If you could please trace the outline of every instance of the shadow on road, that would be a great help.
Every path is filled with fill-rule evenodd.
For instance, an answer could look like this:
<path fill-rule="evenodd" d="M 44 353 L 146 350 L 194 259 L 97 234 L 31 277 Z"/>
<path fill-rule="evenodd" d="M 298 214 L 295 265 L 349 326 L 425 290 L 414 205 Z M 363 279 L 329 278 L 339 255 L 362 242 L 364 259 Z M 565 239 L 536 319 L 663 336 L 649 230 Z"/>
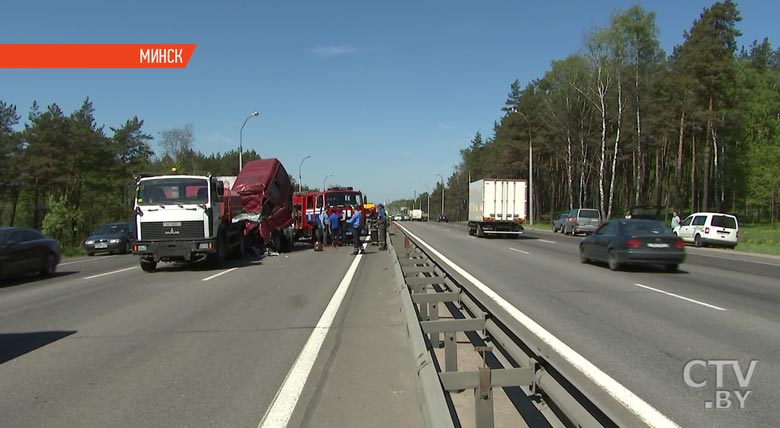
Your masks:
<path fill-rule="evenodd" d="M 40 282 L 56 278 L 64 277 L 79 273 L 79 271 L 59 271 L 50 276 L 43 277 L 36 273 L 6 278 L 0 278 L 0 288 L 10 287 L 30 283 Z"/>
<path fill-rule="evenodd" d="M 44 332 L 22 333 L 0 333 L 0 364 L 4 363 L 75 333 L 77 331 L 46 331 Z"/>

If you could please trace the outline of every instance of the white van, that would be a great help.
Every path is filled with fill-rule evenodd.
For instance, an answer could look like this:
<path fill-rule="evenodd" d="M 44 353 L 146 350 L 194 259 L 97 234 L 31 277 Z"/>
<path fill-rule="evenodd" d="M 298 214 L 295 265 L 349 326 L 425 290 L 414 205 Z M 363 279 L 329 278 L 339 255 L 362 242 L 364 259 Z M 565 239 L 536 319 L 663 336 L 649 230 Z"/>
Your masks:
<path fill-rule="evenodd" d="M 699 212 L 691 215 L 687 217 L 674 229 L 674 233 L 683 240 L 689 243 L 693 243 L 697 248 L 706 245 L 721 246 L 731 248 L 737 247 L 738 239 L 738 233 L 739 229 L 737 217 L 728 214 L 707 212 Z"/>

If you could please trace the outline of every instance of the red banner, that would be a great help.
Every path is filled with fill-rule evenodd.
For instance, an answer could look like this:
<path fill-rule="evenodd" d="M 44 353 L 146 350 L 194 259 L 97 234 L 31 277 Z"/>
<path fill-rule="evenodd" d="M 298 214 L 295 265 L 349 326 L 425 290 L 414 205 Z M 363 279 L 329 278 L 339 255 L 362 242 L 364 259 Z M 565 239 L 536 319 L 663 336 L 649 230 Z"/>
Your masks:
<path fill-rule="evenodd" d="M 185 68 L 197 44 L 0 44 L 0 68 Z"/>

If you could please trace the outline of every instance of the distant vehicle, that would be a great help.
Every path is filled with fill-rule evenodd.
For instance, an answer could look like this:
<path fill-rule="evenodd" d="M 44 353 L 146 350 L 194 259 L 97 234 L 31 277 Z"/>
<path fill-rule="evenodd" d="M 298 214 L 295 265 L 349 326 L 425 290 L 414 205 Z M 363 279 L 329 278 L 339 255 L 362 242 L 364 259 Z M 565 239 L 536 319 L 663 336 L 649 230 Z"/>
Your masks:
<path fill-rule="evenodd" d="M 395 221 L 402 221 L 403 219 L 403 215 L 397 214 L 392 217 L 392 219 Z"/>
<path fill-rule="evenodd" d="M 490 235 L 511 235 L 518 236 L 523 233 L 523 225 L 526 216 L 527 186 L 526 180 L 516 179 L 484 179 L 470 183 L 469 188 L 468 234 L 483 237 Z"/>
<path fill-rule="evenodd" d="M 738 243 L 738 239 L 739 225 L 736 217 L 728 214 L 707 212 L 699 212 L 691 215 L 685 218 L 678 227 L 675 228 L 674 233 L 686 242 L 692 243 L 697 247 L 708 245 L 719 246 L 730 248 L 735 248 Z"/>
<path fill-rule="evenodd" d="M 20 275 L 32 273 L 38 273 L 42 276 L 50 276 L 54 274 L 61 258 L 60 253 L 60 246 L 58 241 L 47 237 L 37 230 L 17 227 L 0 227 L 0 278 L 9 278 Z"/>
<path fill-rule="evenodd" d="M 402 220 L 405 221 L 411 221 L 411 216 L 407 214 L 405 216 L 404 214 Z"/>
<path fill-rule="evenodd" d="M 423 221 L 423 211 L 420 209 L 412 209 L 411 212 L 411 220 L 414 221 Z"/>
<path fill-rule="evenodd" d="M 448 222 L 448 218 L 447 218 L 446 214 L 442 213 L 440 213 L 437 217 L 437 222 Z"/>
<path fill-rule="evenodd" d="M 83 242 L 83 246 L 88 256 L 92 256 L 97 252 L 105 252 L 112 253 L 117 252 L 122 254 L 126 254 L 132 251 L 131 244 L 131 228 L 129 222 L 114 222 L 101 225 L 90 234 Z"/>
<path fill-rule="evenodd" d="M 570 210 L 568 217 L 564 222 L 563 231 L 564 234 L 574 235 L 581 233 L 589 234 L 595 232 L 602 222 L 601 216 L 599 211 L 595 209 L 585 208 L 579 208 Z"/>
<path fill-rule="evenodd" d="M 563 226 L 567 218 L 568 218 L 569 212 L 567 211 L 568 212 L 563 212 L 558 215 L 555 219 L 553 219 L 552 230 L 555 234 L 556 233 L 560 231 L 563 232 Z"/>
<path fill-rule="evenodd" d="M 632 219 L 620 219 L 606 222 L 591 235 L 583 239 L 580 243 L 579 251 L 581 263 L 592 261 L 606 262 L 611 270 L 619 270 L 622 266 L 630 264 L 649 265 L 663 265 L 668 272 L 676 272 L 680 263 L 685 260 L 685 245 L 683 241 L 673 234 L 671 230 L 662 223 L 654 220 Z"/>

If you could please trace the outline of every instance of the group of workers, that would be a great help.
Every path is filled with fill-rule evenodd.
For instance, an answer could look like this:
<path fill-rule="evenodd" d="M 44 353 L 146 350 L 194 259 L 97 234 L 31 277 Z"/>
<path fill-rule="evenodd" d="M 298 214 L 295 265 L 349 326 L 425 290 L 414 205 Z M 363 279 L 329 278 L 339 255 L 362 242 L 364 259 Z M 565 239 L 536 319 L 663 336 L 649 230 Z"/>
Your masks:
<path fill-rule="evenodd" d="M 334 247 L 341 245 L 347 226 L 352 234 L 354 250 L 352 254 L 355 255 L 364 253 L 360 237 L 363 220 L 361 210 L 355 210 L 352 216 L 342 225 L 341 217 L 337 211 L 331 206 L 327 211 L 323 210 L 317 217 L 315 235 L 315 249 L 322 249 L 322 245 L 331 245 Z M 386 228 L 387 222 L 386 213 L 383 204 L 379 203 L 376 210 L 372 209 L 369 215 L 375 222 L 378 231 L 379 249 L 386 250 Z"/>

